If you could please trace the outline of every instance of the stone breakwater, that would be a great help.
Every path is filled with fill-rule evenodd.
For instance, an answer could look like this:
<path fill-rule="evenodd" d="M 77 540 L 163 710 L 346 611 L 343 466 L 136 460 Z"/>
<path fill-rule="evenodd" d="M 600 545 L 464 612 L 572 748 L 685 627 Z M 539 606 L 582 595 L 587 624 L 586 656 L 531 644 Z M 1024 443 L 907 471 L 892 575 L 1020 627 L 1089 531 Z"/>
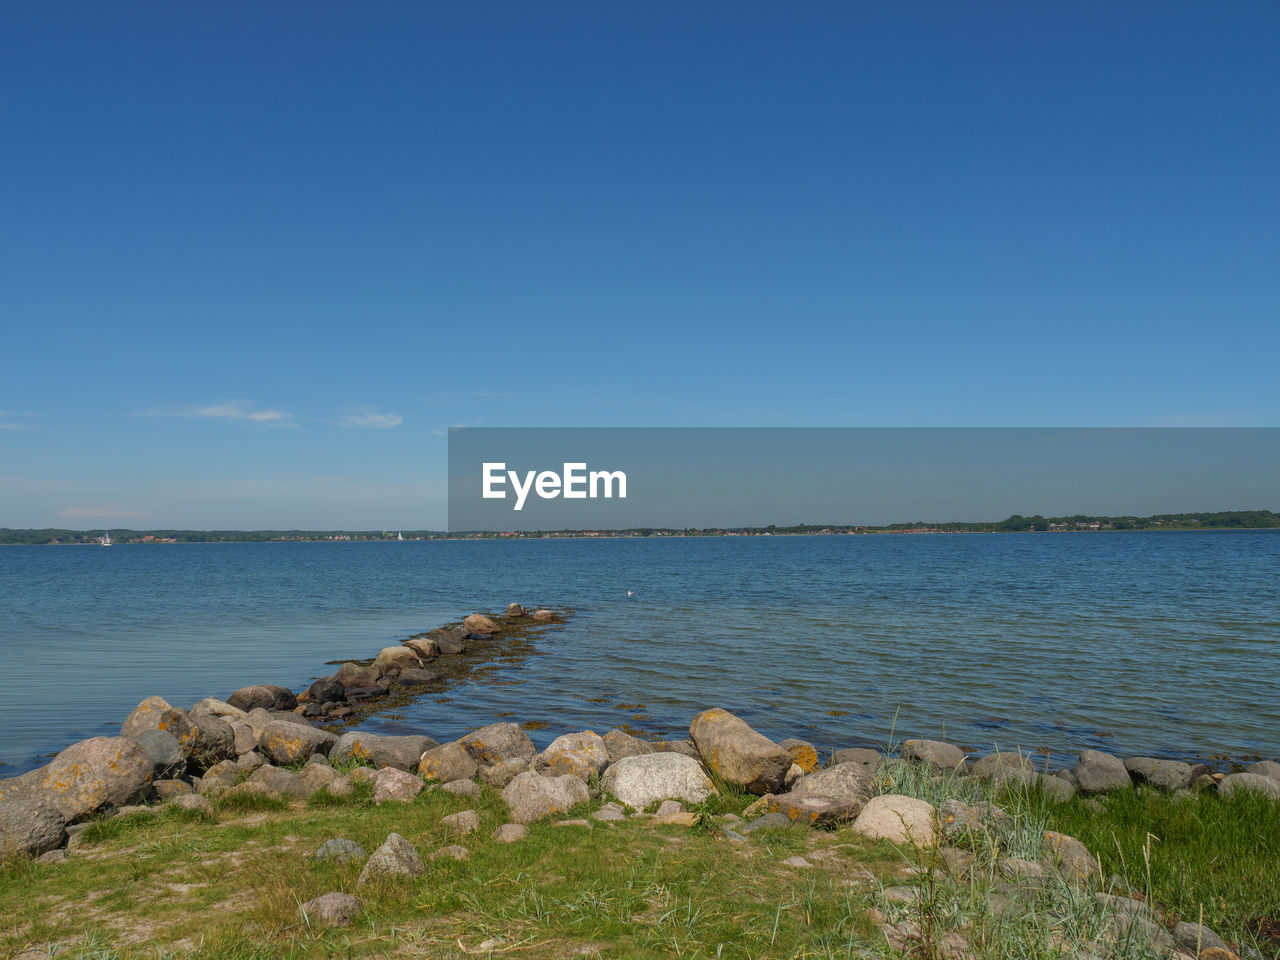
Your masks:
<path fill-rule="evenodd" d="M 527 637 L 531 628 L 560 622 L 553 611 L 511 605 L 502 616 L 477 615 L 384 649 L 373 660 L 344 662 L 334 676 L 320 678 L 299 694 L 279 686 L 255 685 L 238 689 L 225 701 L 207 698 L 183 710 L 153 695 L 130 712 L 117 737 L 96 737 L 71 745 L 44 767 L 0 782 L 0 853 L 48 856 L 73 840 L 92 819 L 161 802 L 200 808 L 211 795 L 255 794 L 303 801 L 319 791 L 342 797 L 368 781 L 375 803 L 410 800 L 429 785 L 462 795 L 479 791 L 481 783 L 501 791 L 516 826 L 562 813 L 603 793 L 636 812 L 657 804 L 700 804 L 717 790 L 717 782 L 761 797 L 748 811 L 758 819 L 741 827 L 798 823 L 818 827 L 849 823 L 865 836 L 932 844 L 957 824 L 980 823 L 989 811 L 936 809 L 925 801 L 895 794 L 891 763 L 904 760 L 938 775 L 974 778 L 993 787 L 1036 788 L 1051 802 L 1147 786 L 1168 791 L 1255 791 L 1280 801 L 1280 763 L 1263 760 L 1238 773 L 1215 773 L 1202 764 L 1084 751 L 1072 766 L 1050 772 L 1019 752 L 972 757 L 955 745 L 933 740 L 907 740 L 895 758 L 865 747 L 836 750 L 824 766 L 814 745 L 801 739 L 771 740 L 728 711 L 710 708 L 692 719 L 688 738 L 648 742 L 619 729 L 565 733 L 540 751 L 517 722 L 495 723 L 443 744 L 424 733 L 395 736 L 327 729 L 440 676 L 433 664 L 477 646 Z M 690 826 L 695 814 L 668 806 L 663 815 Z M 1072 869 L 1088 870 L 1078 856 Z"/>

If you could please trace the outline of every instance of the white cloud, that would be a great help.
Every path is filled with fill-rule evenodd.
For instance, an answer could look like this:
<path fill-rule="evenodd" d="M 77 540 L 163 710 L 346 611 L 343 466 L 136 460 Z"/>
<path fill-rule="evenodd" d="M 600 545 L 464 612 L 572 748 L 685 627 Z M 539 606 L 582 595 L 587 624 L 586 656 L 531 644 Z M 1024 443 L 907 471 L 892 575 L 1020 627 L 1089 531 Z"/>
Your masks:
<path fill-rule="evenodd" d="M 257 408 L 254 404 L 244 401 L 223 401 L 223 402 L 179 409 L 156 409 L 140 412 L 140 416 L 180 417 L 242 421 L 292 428 L 296 426 L 294 414 L 274 408 Z"/>
<path fill-rule="evenodd" d="M 403 423 L 403 417 L 396 414 L 367 411 L 349 413 L 340 418 L 337 423 L 342 426 L 355 429 L 388 429 L 396 427 Z"/>

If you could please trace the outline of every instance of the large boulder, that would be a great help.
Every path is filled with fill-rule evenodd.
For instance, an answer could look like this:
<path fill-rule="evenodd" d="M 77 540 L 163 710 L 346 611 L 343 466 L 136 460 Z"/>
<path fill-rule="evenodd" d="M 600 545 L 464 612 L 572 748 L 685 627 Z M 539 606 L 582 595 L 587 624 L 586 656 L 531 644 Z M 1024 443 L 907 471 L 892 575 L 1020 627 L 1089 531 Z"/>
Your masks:
<path fill-rule="evenodd" d="M 1113 755 L 1094 750 L 1085 750 L 1080 754 L 1072 771 L 1077 781 L 1081 793 L 1088 795 L 1104 793 L 1113 790 L 1131 787 L 1132 781 L 1123 761 Z"/>
<path fill-rule="evenodd" d="M 136 738 L 138 734 L 154 730 L 163 731 L 173 736 L 186 755 L 193 745 L 195 733 L 194 728 L 186 712 L 169 704 L 166 700 L 158 696 L 152 696 L 139 703 L 126 719 L 121 728 L 121 735 Z"/>
<path fill-rule="evenodd" d="M 204 698 L 193 705 L 188 712 L 189 718 L 198 715 L 210 715 L 228 720 L 242 718 L 246 715 L 246 711 L 215 698 Z"/>
<path fill-rule="evenodd" d="M 1280 762 L 1268 760 L 1258 762 L 1254 763 L 1247 767 L 1245 772 L 1265 777 L 1280 782 Z"/>
<path fill-rule="evenodd" d="M 1258 793 L 1276 799 L 1280 799 L 1280 783 L 1267 777 L 1257 774 L 1246 772 L 1228 775 L 1218 783 L 1217 790 L 1222 797 L 1228 797 L 1239 791 L 1248 791 Z"/>
<path fill-rule="evenodd" d="M 462 626 L 435 628 L 426 635 L 434 643 L 439 654 L 444 655 L 460 654 L 465 651 L 467 644 L 467 638 L 472 634 L 466 627 Z"/>
<path fill-rule="evenodd" d="M 0 803 L 11 801 L 24 804 L 44 804 L 56 810 L 65 823 L 72 823 L 106 805 L 121 806 L 142 796 L 153 778 L 154 764 L 144 749 L 133 740 L 125 737 L 95 737 L 72 745 L 60 752 L 49 764 L 16 778 L 0 782 Z"/>
<path fill-rule="evenodd" d="M 1193 765 L 1178 761 L 1155 758 L 1138 757 L 1125 760 L 1125 767 L 1133 779 L 1166 790 L 1188 789 L 1196 776 L 1208 772 L 1208 767 L 1201 765 Z"/>
<path fill-rule="evenodd" d="M 531 770 L 516 776 L 502 792 L 502 796 L 511 812 L 512 820 L 518 823 L 529 823 L 559 813 L 565 812 L 590 798 L 586 784 L 580 779 L 571 775 L 544 777 Z"/>
<path fill-rule="evenodd" d="M 256 708 L 271 710 L 291 710 L 298 704 L 295 695 L 286 688 L 275 685 L 253 685 L 236 690 L 227 699 L 228 704 L 246 711 Z"/>
<path fill-rule="evenodd" d="M 1043 835 L 1043 858 L 1058 871 L 1068 882 L 1079 883 L 1101 875 L 1100 867 L 1082 842 L 1073 837 L 1053 831 L 1045 831 Z"/>
<path fill-rule="evenodd" d="M 377 767 L 388 766 L 410 772 L 418 763 L 424 752 L 437 745 L 436 740 L 424 735 L 408 735 L 396 736 L 382 735 L 359 731 L 349 731 L 338 738 L 329 752 L 329 759 L 334 762 L 352 761 L 370 764 Z"/>
<path fill-rule="evenodd" d="M 493 766 L 505 760 L 518 759 L 532 760 L 538 752 L 532 741 L 517 723 L 502 722 L 489 725 L 464 736 L 458 740 L 477 763 L 486 766 Z"/>
<path fill-rule="evenodd" d="M 310 726 L 284 720 L 272 719 L 263 724 L 258 734 L 257 743 L 258 749 L 274 764 L 291 765 L 303 762 L 314 754 L 327 754 L 339 739 L 335 734 Z"/>
<path fill-rule="evenodd" d="M 851 801 L 833 798 L 822 794 L 794 790 L 789 793 L 775 796 L 767 795 L 764 799 L 764 808 L 767 812 L 784 814 L 790 822 L 810 826 L 824 826 L 854 820 L 862 808 L 862 801 Z"/>
<path fill-rule="evenodd" d="M 699 762 L 678 753 L 651 753 L 625 757 L 610 765 L 605 772 L 601 782 L 602 789 L 633 809 L 643 810 L 651 804 L 670 799 L 699 804 L 716 791 Z"/>
<path fill-rule="evenodd" d="M 963 767 L 966 761 L 964 752 L 958 747 L 941 741 L 917 739 L 905 741 L 902 745 L 902 757 L 929 765 L 946 772 L 955 771 Z"/>
<path fill-rule="evenodd" d="M 220 761 L 236 756 L 236 735 L 230 723 L 221 717 L 211 713 L 189 714 L 194 730 L 194 736 L 188 756 L 189 764 L 198 771 L 208 769 Z"/>
<path fill-rule="evenodd" d="M 793 760 L 787 750 L 751 728 L 746 722 L 725 710 L 714 708 L 696 715 L 690 727 L 691 738 L 707 767 L 729 783 L 756 794 L 781 792 Z"/>
<path fill-rule="evenodd" d="M 852 825 L 854 831 L 870 839 L 881 839 L 896 843 L 907 843 L 922 847 L 932 846 L 936 840 L 937 813 L 934 807 L 926 801 L 903 795 L 886 794 L 875 797 L 868 801 Z"/>
<path fill-rule="evenodd" d="M 15 854 L 37 856 L 61 846 L 65 830 L 65 819 L 57 808 L 45 799 L 37 799 L 26 802 L 0 802 L 0 859 Z"/>
<path fill-rule="evenodd" d="M 404 646 L 412 651 L 422 663 L 426 663 L 438 657 L 440 653 L 439 645 L 431 637 L 415 637 L 404 641 Z"/>
<path fill-rule="evenodd" d="M 500 627 L 494 620 L 483 614 L 476 613 L 464 618 L 463 625 L 470 634 L 492 635 L 499 632 Z"/>
<path fill-rule="evenodd" d="M 366 863 L 357 882 L 363 884 L 375 880 L 419 876 L 425 872 L 425 866 L 420 855 L 414 846 L 397 833 L 391 833 L 383 844 L 373 854 Z"/>
<path fill-rule="evenodd" d="M 655 752 L 655 746 L 614 727 L 604 735 L 603 739 L 610 763 L 615 763 L 624 757 L 644 755 Z"/>
<path fill-rule="evenodd" d="M 167 730 L 153 729 L 142 729 L 129 736 L 147 753 L 153 764 L 153 779 L 171 779 L 179 777 L 185 772 L 187 762 L 185 753 L 175 736 Z"/>
<path fill-rule="evenodd" d="M 861 801 L 870 797 L 874 792 L 874 769 L 857 761 L 846 761 L 800 778 L 792 787 L 793 791 L 819 794 L 850 802 Z"/>
<path fill-rule="evenodd" d="M 459 780 L 472 780 L 476 775 L 478 767 L 475 761 L 463 745 L 455 741 L 434 747 L 422 753 L 418 766 L 418 772 L 425 780 L 437 780 L 443 783 Z"/>
<path fill-rule="evenodd" d="M 307 690 L 308 699 L 313 703 L 322 704 L 332 702 L 340 702 L 346 699 L 345 684 L 335 676 L 317 678 Z"/>
<path fill-rule="evenodd" d="M 336 677 L 344 686 L 344 690 L 350 690 L 354 688 L 362 689 L 374 686 L 378 683 L 379 672 L 373 665 L 345 662 L 340 667 Z"/>
<path fill-rule="evenodd" d="M 376 804 L 392 801 L 399 802 L 408 802 L 414 799 L 425 787 L 423 780 L 419 777 L 394 767 L 384 767 L 379 770 L 373 780 L 373 799 Z"/>
<path fill-rule="evenodd" d="M 817 750 L 810 742 L 796 738 L 787 738 L 780 742 L 779 746 L 786 750 L 791 757 L 793 764 L 799 767 L 802 775 L 816 772 L 820 766 Z"/>
<path fill-rule="evenodd" d="M 594 774 L 599 774 L 609 763 L 608 751 L 603 738 L 591 731 L 566 734 L 557 738 L 533 759 L 533 770 L 545 776 L 572 775 L 586 781 Z"/>
<path fill-rule="evenodd" d="M 422 661 L 416 652 L 403 644 L 382 649 L 375 659 L 373 665 L 382 675 L 393 676 L 399 674 L 402 669 L 422 667 Z"/>
<path fill-rule="evenodd" d="M 282 797 L 300 799 L 306 799 L 314 791 L 296 774 L 270 764 L 264 764 L 253 771 L 246 782 L 252 784 L 258 784 Z"/>

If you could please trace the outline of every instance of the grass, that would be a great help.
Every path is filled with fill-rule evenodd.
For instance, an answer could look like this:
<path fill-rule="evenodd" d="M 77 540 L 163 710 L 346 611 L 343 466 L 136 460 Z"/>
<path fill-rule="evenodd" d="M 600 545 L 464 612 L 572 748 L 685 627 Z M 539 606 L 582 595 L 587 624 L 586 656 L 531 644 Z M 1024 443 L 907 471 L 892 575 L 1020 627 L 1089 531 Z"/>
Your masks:
<path fill-rule="evenodd" d="M 1272 869 L 1280 841 L 1280 810 L 1251 795 L 1178 797 L 1140 789 L 1106 798 L 1104 816 L 1079 799 L 1056 804 L 1036 789 L 1005 789 L 992 799 L 982 784 L 893 759 L 882 767 L 880 788 L 941 802 L 995 799 L 1012 817 L 963 840 L 967 865 L 935 847 L 903 848 L 865 841 L 846 828 L 829 832 L 796 827 L 756 832 L 745 845 L 726 838 L 725 824 L 755 799 L 720 783 L 720 793 L 694 808 L 696 827 L 655 826 L 643 819 L 586 828 L 533 823 L 527 840 L 497 845 L 490 834 L 508 815 L 497 791 L 487 787 L 474 799 L 428 789 L 410 804 L 373 805 L 367 784 L 345 799 L 322 794 L 286 809 L 253 796 L 215 800 L 215 818 L 176 808 L 95 822 L 63 864 L 13 860 L 0 864 L 0 957 L 62 943 L 58 957 L 113 960 L 410 957 L 802 958 L 949 957 L 961 950 L 976 960 L 1066 957 L 1074 953 L 1131 960 L 1154 960 L 1148 937 L 1117 935 L 1117 915 L 1093 893 L 1051 876 L 1035 886 L 1012 886 L 1000 870 L 1009 857 L 1035 860 L 1046 828 L 1081 838 L 1103 864 L 1105 889 L 1142 895 L 1165 908 L 1164 921 L 1200 917 L 1230 942 L 1253 944 L 1269 960 L 1280 955 L 1273 942 L 1252 936 L 1258 920 L 1280 916 L 1280 872 Z M 373 851 L 394 830 L 427 855 L 446 844 L 461 843 L 471 851 L 467 861 L 429 860 L 425 877 L 358 885 L 361 864 L 318 864 L 312 855 L 323 841 L 342 835 Z M 365 910 L 350 927 L 328 930 L 311 925 L 300 915 L 299 904 L 334 889 L 361 896 Z M 442 816 L 474 808 L 482 818 L 482 830 L 460 840 L 439 825 Z M 796 869 L 782 862 L 798 853 L 814 866 Z M 601 800 L 565 815 L 584 816 Z"/>

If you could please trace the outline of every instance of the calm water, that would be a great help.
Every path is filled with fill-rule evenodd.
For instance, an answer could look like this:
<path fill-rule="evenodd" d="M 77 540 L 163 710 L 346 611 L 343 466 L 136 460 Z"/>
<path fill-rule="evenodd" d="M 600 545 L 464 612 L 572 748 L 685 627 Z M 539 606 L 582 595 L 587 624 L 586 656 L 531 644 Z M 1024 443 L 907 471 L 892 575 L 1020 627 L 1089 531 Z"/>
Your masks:
<path fill-rule="evenodd" d="M 386 732 L 411 726 L 444 741 L 505 713 L 550 724 L 535 740 L 589 727 L 602 731 L 622 723 L 682 736 L 694 712 L 714 704 L 733 709 L 771 736 L 803 735 L 823 749 L 881 742 L 890 736 L 941 735 L 973 747 L 1049 747 L 1059 758 L 1084 746 L 1170 756 L 1280 754 L 1280 532 L 1068 535 L 903 536 L 520 542 L 441 542 L 0 548 L 0 756 L 6 776 L 21 772 L 74 739 L 111 732 L 141 698 L 157 693 L 182 706 L 259 681 L 299 688 L 335 659 L 371 656 L 384 645 L 478 609 L 501 610 L 510 600 L 576 608 L 577 615 L 523 664 L 504 670 L 503 684 L 464 683 L 409 707 L 406 721 L 370 720 Z"/>

